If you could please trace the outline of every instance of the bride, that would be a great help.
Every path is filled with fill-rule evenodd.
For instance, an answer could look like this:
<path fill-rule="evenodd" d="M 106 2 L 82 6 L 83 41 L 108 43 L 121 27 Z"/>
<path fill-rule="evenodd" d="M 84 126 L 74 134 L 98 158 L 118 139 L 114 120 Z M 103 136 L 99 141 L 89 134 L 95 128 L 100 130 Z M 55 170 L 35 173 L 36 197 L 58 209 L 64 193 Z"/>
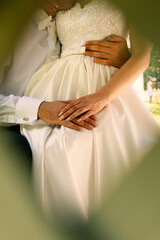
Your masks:
<path fill-rule="evenodd" d="M 58 37 L 62 45 L 61 55 L 55 60 L 48 60 L 33 76 L 26 89 L 25 95 L 45 100 L 47 102 L 58 100 L 73 100 L 60 112 L 60 120 L 65 120 L 70 121 L 78 116 L 80 121 L 89 117 L 89 116 L 96 115 L 98 122 L 98 126 L 91 131 L 84 129 L 81 131 L 76 131 L 63 126 L 59 127 L 55 125 L 48 125 L 42 121 L 38 121 L 35 126 L 22 126 L 22 132 L 27 138 L 32 148 L 34 164 L 33 169 L 33 174 L 36 188 L 40 199 L 46 212 L 52 215 L 55 210 L 64 214 L 76 214 L 85 218 L 100 205 L 104 194 L 109 195 L 114 187 L 128 169 L 135 166 L 138 162 L 149 150 L 155 142 L 160 132 L 159 127 L 134 90 L 131 85 L 148 66 L 150 57 L 150 46 L 134 29 L 130 28 L 131 50 L 131 57 L 120 70 L 114 67 L 96 64 L 92 57 L 86 56 L 92 42 L 86 42 L 91 39 L 96 46 L 96 40 L 100 40 L 112 34 L 116 34 L 126 38 L 128 30 L 128 26 L 121 12 L 105 0 L 95 0 L 81 1 L 72 1 L 73 6 L 67 10 L 58 12 L 52 26 L 53 33 L 57 32 Z M 39 118 L 43 120 L 41 112 L 39 110 Z M 44 101 L 41 106 L 45 105 Z"/>

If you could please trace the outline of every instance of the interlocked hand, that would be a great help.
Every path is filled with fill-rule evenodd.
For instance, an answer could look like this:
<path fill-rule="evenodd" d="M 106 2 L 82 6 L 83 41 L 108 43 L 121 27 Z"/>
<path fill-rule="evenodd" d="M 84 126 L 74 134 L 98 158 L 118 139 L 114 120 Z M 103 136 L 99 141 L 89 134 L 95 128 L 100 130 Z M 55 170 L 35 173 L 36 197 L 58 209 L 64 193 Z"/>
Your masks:
<path fill-rule="evenodd" d="M 84 121 L 85 120 L 101 111 L 107 104 L 106 105 L 106 100 L 99 94 L 98 93 L 94 93 L 80 98 L 75 100 L 72 100 L 67 106 L 63 108 L 59 115 L 61 117 L 58 119 L 62 120 L 66 119 L 66 121 L 74 121 L 72 120 L 76 118 L 79 117 L 78 122 Z"/>
<path fill-rule="evenodd" d="M 78 118 L 74 118 L 74 120 L 70 122 L 65 120 L 61 121 L 59 118 L 59 112 L 71 102 L 69 101 L 55 101 L 53 102 L 42 102 L 39 108 L 38 114 L 38 118 L 44 121 L 49 124 L 54 125 L 62 125 L 69 128 L 79 131 L 81 131 L 83 127 L 84 128 L 88 130 L 92 130 L 93 128 L 97 126 L 96 120 L 96 116 L 92 116 L 84 121 L 78 122 Z"/>

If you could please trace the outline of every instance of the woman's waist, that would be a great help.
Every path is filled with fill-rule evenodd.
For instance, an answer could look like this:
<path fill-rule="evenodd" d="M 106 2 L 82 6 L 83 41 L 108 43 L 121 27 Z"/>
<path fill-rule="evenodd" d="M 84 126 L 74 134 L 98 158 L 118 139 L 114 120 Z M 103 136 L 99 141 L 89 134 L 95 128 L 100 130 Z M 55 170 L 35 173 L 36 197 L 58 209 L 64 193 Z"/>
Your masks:
<path fill-rule="evenodd" d="M 83 55 L 85 52 L 85 46 L 78 46 L 78 47 L 63 49 L 62 47 L 61 57 L 60 55 L 61 58 L 72 55 Z"/>
<path fill-rule="evenodd" d="M 69 43 L 68 39 L 66 42 L 63 42 L 62 47 L 61 57 L 65 57 L 71 55 L 81 55 L 85 53 L 85 45 L 86 41 L 93 40 L 99 40 L 103 38 L 96 36 L 92 37 L 94 36 L 84 36 L 82 37 L 77 38 L 79 37 L 77 37 L 71 41 Z"/>

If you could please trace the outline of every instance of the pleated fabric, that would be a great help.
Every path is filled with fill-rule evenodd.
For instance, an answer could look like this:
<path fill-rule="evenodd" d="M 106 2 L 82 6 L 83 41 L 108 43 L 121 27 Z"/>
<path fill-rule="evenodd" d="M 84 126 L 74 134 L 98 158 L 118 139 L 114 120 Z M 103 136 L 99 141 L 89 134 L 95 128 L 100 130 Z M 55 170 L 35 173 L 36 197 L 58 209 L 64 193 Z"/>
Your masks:
<path fill-rule="evenodd" d="M 122 94 L 107 105 L 101 112 L 97 114 L 98 122 L 98 126 L 91 131 L 84 129 L 80 132 L 61 126 L 50 126 L 40 121 L 34 126 L 22 127 L 22 132 L 27 138 L 32 148 L 34 161 L 33 172 L 35 186 L 36 190 L 46 212 L 52 215 L 54 211 L 60 211 L 64 214 L 75 214 L 87 219 L 89 214 L 95 211 L 101 203 L 104 195 L 109 196 L 114 188 L 130 169 L 134 168 L 139 162 L 142 157 L 150 150 L 160 134 L 160 130 L 158 125 L 137 94 L 131 87 Z M 66 100 L 75 99 L 88 94 L 95 92 L 107 82 L 118 71 L 114 67 L 99 65 L 94 63 L 92 58 L 82 55 L 70 55 L 43 65 L 35 74 L 32 78 L 26 90 L 25 96 L 39 98 L 47 101 Z"/>

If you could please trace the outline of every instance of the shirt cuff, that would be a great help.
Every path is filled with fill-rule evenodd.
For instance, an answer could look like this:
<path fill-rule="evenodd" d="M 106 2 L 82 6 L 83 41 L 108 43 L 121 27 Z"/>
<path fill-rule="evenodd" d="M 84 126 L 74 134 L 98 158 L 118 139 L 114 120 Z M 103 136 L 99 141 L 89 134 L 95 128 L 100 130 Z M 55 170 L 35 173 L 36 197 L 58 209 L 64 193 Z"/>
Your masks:
<path fill-rule="evenodd" d="M 17 123 L 21 124 L 34 125 L 38 120 L 38 110 L 40 105 L 43 101 L 43 100 L 31 98 L 29 97 L 21 97 L 17 103 L 16 105 L 15 118 Z"/>

